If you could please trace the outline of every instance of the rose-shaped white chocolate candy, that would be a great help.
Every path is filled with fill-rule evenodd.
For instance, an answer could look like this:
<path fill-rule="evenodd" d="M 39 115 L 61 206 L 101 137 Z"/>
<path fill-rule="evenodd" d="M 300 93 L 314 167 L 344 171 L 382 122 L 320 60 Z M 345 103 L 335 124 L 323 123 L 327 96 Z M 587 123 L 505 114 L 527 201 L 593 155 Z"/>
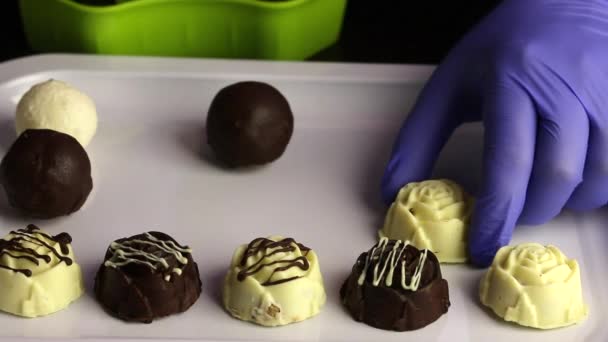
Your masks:
<path fill-rule="evenodd" d="M 505 246 L 498 251 L 490 268 L 481 281 L 480 290 L 480 297 L 482 304 L 488 306 L 499 316 L 506 320 L 526 326 L 543 329 L 557 328 L 577 323 L 585 319 L 589 311 L 583 300 L 579 267 L 576 260 L 568 259 L 556 246 L 549 246 L 545 247 L 536 243 L 527 243 L 514 246 Z"/>
<path fill-rule="evenodd" d="M 466 245 L 466 235 L 473 205 L 473 198 L 464 191 L 459 185 L 452 181 L 443 179 L 406 184 L 399 192 L 395 201 L 391 206 L 387 214 L 383 227 L 379 232 L 380 237 L 386 237 L 390 239 L 408 240 L 419 249 L 429 249 L 437 256 L 440 262 L 447 263 L 465 262 L 467 258 Z"/>

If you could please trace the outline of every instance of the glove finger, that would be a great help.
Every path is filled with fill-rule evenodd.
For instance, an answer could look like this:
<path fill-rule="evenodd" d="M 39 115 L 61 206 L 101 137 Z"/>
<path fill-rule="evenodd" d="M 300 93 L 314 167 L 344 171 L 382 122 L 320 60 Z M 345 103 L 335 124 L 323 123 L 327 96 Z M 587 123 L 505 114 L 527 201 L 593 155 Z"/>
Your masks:
<path fill-rule="evenodd" d="M 541 224 L 550 220 L 559 214 L 564 207 L 578 185 L 582 181 L 589 135 L 589 123 L 585 110 L 576 97 L 567 86 L 558 80 L 543 85 L 542 90 L 537 92 L 535 102 L 539 117 L 538 122 L 536 148 L 534 164 L 526 196 L 525 205 L 518 222 L 522 224 Z"/>
<path fill-rule="evenodd" d="M 587 62 L 583 71 L 569 69 L 569 74 L 565 76 L 572 80 L 572 87 L 583 104 L 589 121 L 589 137 L 585 165 L 583 175 L 583 181 L 575 190 L 566 205 L 567 208 L 580 211 L 591 210 L 605 205 L 608 201 L 608 153 L 608 123 L 605 112 L 608 107 L 608 99 L 605 95 L 606 77 L 589 77 L 590 74 L 607 76 L 601 67 L 593 62 Z M 596 56 L 593 51 L 586 50 L 590 56 Z"/>
<path fill-rule="evenodd" d="M 390 204 L 394 199 L 400 188 L 410 182 L 428 179 L 439 153 L 453 132 L 463 121 L 464 113 L 468 107 L 463 94 L 465 90 L 463 82 L 459 82 L 458 73 L 454 68 L 455 61 L 448 61 L 438 68 L 422 91 L 414 107 L 401 128 L 393 147 L 391 156 L 384 173 L 381 186 L 382 196 L 386 204 Z"/>
<path fill-rule="evenodd" d="M 583 173 L 583 181 L 579 184 L 566 204 L 567 208 L 580 211 L 584 211 L 598 208 L 608 203 L 608 171 L 608 127 L 604 127 L 602 122 L 591 119 L 587 153 L 587 157 Z"/>
<path fill-rule="evenodd" d="M 469 253 L 472 263 L 485 267 L 491 263 L 497 250 L 509 242 L 515 225 L 525 202 L 525 195 L 533 165 L 536 134 L 536 113 L 533 103 L 526 92 L 505 74 L 490 81 L 484 94 L 483 118 L 484 122 L 484 154 L 482 179 L 473 214 L 468 238 L 469 242 Z"/>

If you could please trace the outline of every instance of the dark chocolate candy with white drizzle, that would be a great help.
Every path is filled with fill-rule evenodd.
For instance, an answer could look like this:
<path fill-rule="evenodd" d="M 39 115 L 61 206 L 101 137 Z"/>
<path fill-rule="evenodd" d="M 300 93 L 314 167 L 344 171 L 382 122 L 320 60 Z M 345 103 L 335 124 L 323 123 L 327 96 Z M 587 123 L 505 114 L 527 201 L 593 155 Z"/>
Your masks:
<path fill-rule="evenodd" d="M 377 328 L 388 330 L 403 331 L 419 329 L 433 322 L 446 312 L 450 305 L 447 281 L 442 278 L 438 260 L 432 252 L 427 250 L 420 251 L 406 241 L 382 239 L 367 252 L 361 254 L 340 291 L 341 300 L 356 321 L 360 321 Z"/>
<path fill-rule="evenodd" d="M 159 232 L 149 232 L 117 240 L 111 243 L 108 249 L 103 262 L 98 271 L 95 281 L 95 293 L 98 300 L 111 314 L 126 321 L 131 321 L 149 323 L 158 318 L 185 311 L 199 298 L 201 291 L 201 283 L 197 264 L 193 261 L 191 248 L 179 245 L 170 235 Z"/>

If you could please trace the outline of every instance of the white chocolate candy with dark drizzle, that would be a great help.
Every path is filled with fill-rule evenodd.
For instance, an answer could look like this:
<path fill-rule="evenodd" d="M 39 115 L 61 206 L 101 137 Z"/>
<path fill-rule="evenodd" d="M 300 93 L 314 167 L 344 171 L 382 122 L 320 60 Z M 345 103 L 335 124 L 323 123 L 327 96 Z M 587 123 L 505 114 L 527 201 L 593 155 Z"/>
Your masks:
<path fill-rule="evenodd" d="M 314 251 L 290 238 L 283 238 L 279 236 L 273 236 L 268 238 L 257 238 L 250 243 L 240 246 L 235 252 L 228 272 L 225 278 L 223 290 L 223 304 L 227 311 L 236 318 L 266 326 L 278 326 L 304 320 L 318 314 L 326 301 L 326 295 L 317 257 Z"/>
<path fill-rule="evenodd" d="M 53 236 L 43 232 L 33 225 L 29 225 L 26 229 L 22 229 L 12 232 L 0 241 L 0 283 L 2 287 L 0 294 L 0 310 L 20 316 L 29 317 L 35 317 L 47 315 L 63 309 L 83 294 L 84 286 L 80 266 L 75 262 L 71 242 L 71 238 L 66 232 Z"/>

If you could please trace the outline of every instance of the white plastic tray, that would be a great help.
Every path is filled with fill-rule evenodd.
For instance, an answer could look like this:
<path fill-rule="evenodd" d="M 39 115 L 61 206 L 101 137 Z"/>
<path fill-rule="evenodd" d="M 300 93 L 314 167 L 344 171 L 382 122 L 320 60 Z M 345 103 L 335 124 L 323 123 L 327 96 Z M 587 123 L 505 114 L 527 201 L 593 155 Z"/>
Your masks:
<path fill-rule="evenodd" d="M 93 164 L 94 192 L 82 210 L 67 218 L 36 223 L 54 233 L 67 230 L 73 237 L 76 256 L 84 270 L 88 294 L 65 310 L 44 318 L 24 319 L 0 313 L 0 335 L 6 340 L 47 339 L 101 341 L 108 339 L 136 341 L 157 340 L 254 341 L 406 341 L 608 341 L 608 328 L 600 322 L 608 316 L 608 228 L 608 213 L 600 211 L 583 215 L 568 213 L 541 227 L 518 227 L 513 242 L 533 241 L 556 244 L 569 256 L 580 261 L 585 299 L 590 306 L 590 317 L 582 325 L 551 331 L 530 330 L 500 321 L 479 305 L 476 288 L 483 271 L 465 266 L 442 266 L 442 271 L 449 284 L 451 304 L 448 314 L 420 331 L 398 333 L 378 330 L 352 320 L 339 302 L 339 288 L 359 254 L 372 246 L 386 210 L 379 200 L 379 181 L 395 134 L 432 67 L 414 66 L 268 62 L 45 55 L 0 64 L 0 154 L 4 153 L 14 139 L 13 120 L 15 106 L 21 95 L 33 84 L 51 78 L 65 80 L 90 94 L 97 103 L 100 120 L 99 130 L 88 150 Z M 188 312 L 148 324 L 126 324 L 107 315 L 95 301 L 91 291 L 94 275 L 110 241 L 152 229 L 164 231 L 193 248 L 203 282 L 203 294 Z M 265 328 L 233 319 L 219 305 L 221 282 L 235 247 L 254 238 L 273 234 L 290 235 L 318 252 L 329 298 L 321 315 L 304 322 L 278 328 Z M 219 168 L 209 161 L 209 150 L 201 151 L 204 120 L 210 100 L 223 85 L 248 79 L 271 82 L 287 96 L 295 114 L 295 133 L 285 155 L 272 165 L 250 171 L 231 172 Z M 437 175 L 452 177 L 474 192 L 480 164 L 481 128 L 474 125 L 461 128 L 447 146 L 437 167 Z M 0 194 L 0 234 L 29 223 L 7 208 L 5 195 Z"/>

